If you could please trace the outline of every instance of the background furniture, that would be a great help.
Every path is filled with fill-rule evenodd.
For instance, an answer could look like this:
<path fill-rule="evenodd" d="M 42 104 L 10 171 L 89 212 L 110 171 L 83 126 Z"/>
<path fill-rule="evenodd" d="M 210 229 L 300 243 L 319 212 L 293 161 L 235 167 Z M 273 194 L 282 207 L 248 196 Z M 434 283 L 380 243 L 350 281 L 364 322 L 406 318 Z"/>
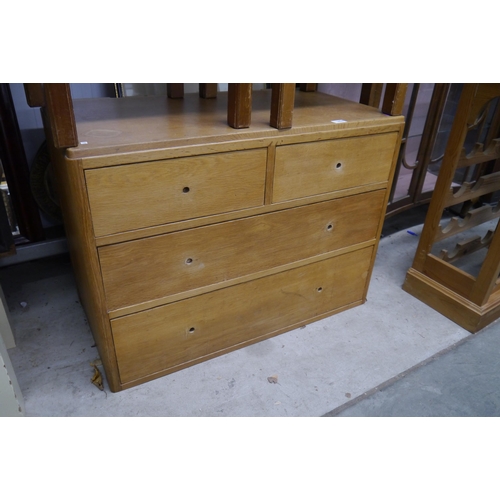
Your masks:
<path fill-rule="evenodd" d="M 498 219 L 500 211 L 497 203 L 491 203 L 493 194 L 500 189 L 500 172 L 498 168 L 500 153 L 500 107 L 498 101 L 500 94 L 500 84 L 465 84 L 460 99 L 443 160 L 417 250 L 412 266 L 408 272 L 403 288 L 407 291 L 471 332 L 476 332 L 500 316 L 500 230 L 497 222 L 495 231 L 457 243 L 455 249 L 435 253 L 436 245 L 442 245 L 445 241 L 486 222 Z M 479 251 L 486 252 L 477 276 L 463 270 L 459 264 L 473 253 Z M 457 213 L 444 228 L 440 225 L 446 208 L 456 207 Z M 468 171 L 470 181 L 466 181 L 459 187 L 454 183 L 458 176 L 462 180 L 464 170 Z"/>
<path fill-rule="evenodd" d="M 180 88 L 170 88 L 173 97 L 72 100 L 66 84 L 44 84 L 32 104 L 41 104 L 56 174 L 70 250 L 81 299 L 95 338 L 110 387 L 115 392 L 362 304 L 366 298 L 403 126 L 403 117 L 385 115 L 373 108 L 316 92 L 295 92 L 295 84 L 273 84 L 272 89 L 249 93 L 247 84 L 231 84 L 233 90 L 210 98 L 188 95 L 181 97 Z"/>
<path fill-rule="evenodd" d="M 1 200 L 0 217 L 0 255 L 10 255 L 16 252 L 15 244 L 40 241 L 44 239 L 44 235 L 38 208 L 30 190 L 29 171 L 17 118 L 14 107 L 9 84 L 0 82 L 0 181 L 4 179 L 7 181 L 13 207 L 16 217 L 16 234 L 14 239 L 12 232 L 12 228 Z"/>

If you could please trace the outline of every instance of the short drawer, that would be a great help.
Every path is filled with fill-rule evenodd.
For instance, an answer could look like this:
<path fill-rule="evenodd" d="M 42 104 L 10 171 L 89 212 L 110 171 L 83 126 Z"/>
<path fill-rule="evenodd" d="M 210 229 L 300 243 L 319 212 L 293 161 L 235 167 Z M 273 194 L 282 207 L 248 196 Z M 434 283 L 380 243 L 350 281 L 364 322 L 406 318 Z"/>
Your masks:
<path fill-rule="evenodd" d="M 113 310 L 222 282 L 291 263 L 360 243 L 376 238 L 385 198 L 385 189 L 363 194 L 247 218 L 99 248 L 99 254 L 108 309 Z"/>
<path fill-rule="evenodd" d="M 86 180 L 95 236 L 100 236 L 183 220 L 262 205 L 264 201 L 264 193 L 267 149 L 253 150 L 223 153 L 88 170 L 86 174 Z"/>
<path fill-rule="evenodd" d="M 263 278 L 120 318 L 111 321 L 113 335 L 121 381 L 126 383 L 167 370 L 179 369 L 188 363 L 199 362 L 216 355 L 286 330 L 346 306 L 360 304 L 364 299 L 367 279 L 372 258 L 373 246 L 357 251 Z"/>
<path fill-rule="evenodd" d="M 397 133 L 382 134 L 280 146 L 276 147 L 276 158 L 272 201 L 277 202 L 310 196 L 374 183 L 387 181 L 389 176 L 398 137 Z"/>

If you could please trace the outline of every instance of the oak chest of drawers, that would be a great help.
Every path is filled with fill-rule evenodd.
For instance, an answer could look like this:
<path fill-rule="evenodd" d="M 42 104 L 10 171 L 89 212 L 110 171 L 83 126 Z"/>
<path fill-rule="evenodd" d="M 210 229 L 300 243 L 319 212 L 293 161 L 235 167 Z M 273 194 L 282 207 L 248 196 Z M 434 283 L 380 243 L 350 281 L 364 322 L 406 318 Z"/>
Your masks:
<path fill-rule="evenodd" d="M 187 95 L 181 102 L 160 97 L 86 100 L 74 101 L 79 147 L 52 151 L 56 169 L 67 234 L 79 292 L 97 344 L 111 390 L 118 391 L 301 326 L 365 302 L 403 127 L 403 118 L 386 116 L 372 108 L 319 93 L 297 93 L 292 129 L 278 131 L 269 127 L 269 92 L 254 92 L 252 126 L 244 130 L 233 130 L 226 124 L 224 95 L 210 101 Z"/>

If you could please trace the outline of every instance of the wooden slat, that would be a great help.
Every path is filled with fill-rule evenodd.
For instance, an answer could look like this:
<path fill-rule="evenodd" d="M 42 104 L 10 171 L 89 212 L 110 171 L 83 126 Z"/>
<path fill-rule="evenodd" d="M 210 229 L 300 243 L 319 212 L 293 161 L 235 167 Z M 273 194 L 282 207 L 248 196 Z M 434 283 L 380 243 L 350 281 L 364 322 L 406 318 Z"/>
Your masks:
<path fill-rule="evenodd" d="M 252 94 L 252 83 L 230 83 L 228 86 L 228 125 L 237 129 L 250 127 L 251 122 Z"/>
<path fill-rule="evenodd" d="M 167 83 L 167 96 L 172 99 L 182 99 L 184 96 L 184 84 L 182 83 Z"/>
<path fill-rule="evenodd" d="M 500 213 L 500 205 L 495 208 L 490 205 L 485 205 L 483 206 L 469 211 L 463 218 L 453 217 L 445 227 L 440 229 L 436 234 L 434 241 L 437 242 L 450 237 L 461 233 L 467 230 L 499 217 Z"/>
<path fill-rule="evenodd" d="M 360 98 L 360 103 L 371 106 L 377 108 L 380 106 L 381 97 L 384 84 L 382 83 L 363 83 L 362 86 Z"/>
<path fill-rule="evenodd" d="M 409 84 L 401 83 L 387 83 L 382 107 L 382 112 L 389 115 L 394 116 L 401 115 L 403 110 L 407 88 Z"/>
<path fill-rule="evenodd" d="M 291 83 L 272 83 L 272 96 L 271 109 L 270 126 L 279 129 L 285 129 L 293 127 L 292 126 L 295 92 L 295 84 Z"/>
<path fill-rule="evenodd" d="M 313 92 L 317 90 L 318 83 L 300 83 L 300 91 L 307 92 Z"/>
<path fill-rule="evenodd" d="M 216 98 L 217 96 L 217 83 L 200 83 L 199 86 L 199 94 L 201 98 L 209 99 Z"/>
<path fill-rule="evenodd" d="M 45 105 L 43 86 L 41 83 L 23 83 L 27 102 L 30 107 L 41 107 Z"/>
<path fill-rule="evenodd" d="M 54 144 L 56 148 L 63 148 L 74 147 L 78 145 L 78 141 L 70 87 L 68 83 L 44 83 L 44 91 L 47 115 L 49 120 Z"/>
<path fill-rule="evenodd" d="M 449 207 L 480 196 L 494 192 L 500 189 L 500 171 L 480 177 L 475 183 L 464 182 L 460 189 L 456 193 L 448 192 L 445 200 L 444 207 Z"/>
<path fill-rule="evenodd" d="M 472 152 L 466 153 L 465 149 L 462 150 L 462 153 L 457 165 L 457 168 L 461 168 L 474 165 L 479 163 L 483 163 L 500 158 L 500 138 L 492 139 L 485 151 L 483 144 L 477 143 Z"/>
<path fill-rule="evenodd" d="M 446 262 L 451 263 L 462 258 L 462 257 L 471 255 L 473 253 L 489 246 L 492 240 L 493 235 L 493 231 L 489 230 L 484 237 L 479 236 L 475 236 L 459 242 L 455 244 L 455 248 L 451 250 L 443 249 L 440 253 L 440 257 Z"/>

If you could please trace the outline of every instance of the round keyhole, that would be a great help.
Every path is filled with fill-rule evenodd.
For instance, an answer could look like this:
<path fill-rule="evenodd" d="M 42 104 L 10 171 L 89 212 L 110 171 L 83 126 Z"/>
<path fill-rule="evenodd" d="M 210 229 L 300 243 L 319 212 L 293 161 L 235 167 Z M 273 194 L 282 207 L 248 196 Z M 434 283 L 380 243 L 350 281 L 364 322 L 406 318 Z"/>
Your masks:
<path fill-rule="evenodd" d="M 184 187 L 182 191 L 184 192 L 182 193 L 187 193 L 191 190 L 190 189 L 189 187 Z"/>
<path fill-rule="evenodd" d="M 193 259 L 191 258 L 187 258 L 185 262 L 188 266 L 190 264 L 193 262 Z"/>

